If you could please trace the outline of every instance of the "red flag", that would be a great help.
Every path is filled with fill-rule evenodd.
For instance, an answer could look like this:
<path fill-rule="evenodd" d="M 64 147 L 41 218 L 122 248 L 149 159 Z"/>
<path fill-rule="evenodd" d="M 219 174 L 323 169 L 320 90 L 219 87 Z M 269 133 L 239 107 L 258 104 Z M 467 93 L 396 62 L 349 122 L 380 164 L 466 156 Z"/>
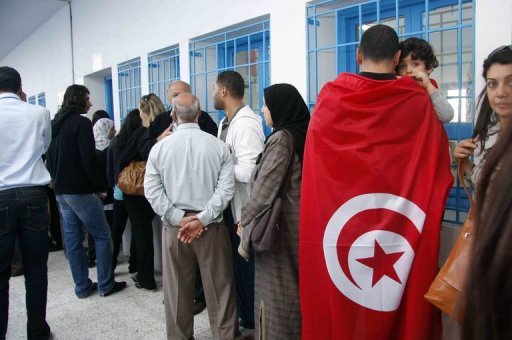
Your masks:
<path fill-rule="evenodd" d="M 450 170 L 449 148 L 446 134 L 442 125 L 437 119 L 428 94 L 413 80 L 407 77 L 396 80 L 378 81 L 351 74 L 343 74 L 333 82 L 327 83 L 321 91 L 309 126 L 304 157 L 301 202 L 300 243 L 300 289 L 303 339 L 435 339 L 441 337 L 440 314 L 423 298 L 437 271 L 440 225 L 448 192 L 453 180 Z"/>

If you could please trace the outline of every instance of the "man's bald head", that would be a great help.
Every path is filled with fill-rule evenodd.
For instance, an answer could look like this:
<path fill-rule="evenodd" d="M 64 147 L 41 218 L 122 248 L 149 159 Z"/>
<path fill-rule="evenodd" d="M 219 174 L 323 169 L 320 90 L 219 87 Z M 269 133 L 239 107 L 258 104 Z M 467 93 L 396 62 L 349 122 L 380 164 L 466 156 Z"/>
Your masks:
<path fill-rule="evenodd" d="M 172 103 L 177 96 L 183 93 L 190 93 L 191 89 L 189 84 L 183 81 L 179 80 L 176 81 L 168 85 L 167 89 L 167 93 L 168 101 Z"/>
<path fill-rule="evenodd" d="M 173 103 L 173 110 L 179 123 L 192 123 L 197 122 L 200 111 L 199 107 L 200 107 L 198 98 L 190 93 L 184 92 L 175 97 Z"/>

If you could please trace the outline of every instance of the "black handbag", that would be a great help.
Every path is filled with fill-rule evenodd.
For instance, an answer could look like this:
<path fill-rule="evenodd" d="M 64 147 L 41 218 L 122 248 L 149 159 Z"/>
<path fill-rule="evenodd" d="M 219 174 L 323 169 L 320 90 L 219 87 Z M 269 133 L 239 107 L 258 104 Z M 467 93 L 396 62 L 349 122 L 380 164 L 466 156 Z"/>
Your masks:
<path fill-rule="evenodd" d="M 271 206 L 263 213 L 258 216 L 253 226 L 249 237 L 251 246 L 254 251 L 259 253 L 275 251 L 279 249 L 279 224 L 278 222 L 282 207 L 285 194 L 286 194 L 289 184 L 293 165 L 294 151 L 294 143 L 293 136 L 288 131 L 283 129 L 289 136 L 290 143 L 288 143 L 288 146 L 290 157 L 287 164 L 287 169 L 279 191 Z"/>

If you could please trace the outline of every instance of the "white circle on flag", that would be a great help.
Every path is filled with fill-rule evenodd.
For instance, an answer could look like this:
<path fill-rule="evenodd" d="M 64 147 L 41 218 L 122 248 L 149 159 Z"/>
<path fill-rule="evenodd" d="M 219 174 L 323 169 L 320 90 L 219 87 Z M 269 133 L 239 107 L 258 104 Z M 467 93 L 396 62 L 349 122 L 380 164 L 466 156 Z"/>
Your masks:
<path fill-rule="evenodd" d="M 426 214 L 414 203 L 402 197 L 385 193 L 372 193 L 357 196 L 347 201 L 337 209 L 329 221 L 324 232 L 323 246 L 326 265 L 331 279 L 340 292 L 355 303 L 370 309 L 380 311 L 395 311 L 399 306 L 412 263 L 414 259 L 414 251 L 409 242 L 404 236 L 390 230 L 392 226 L 387 230 L 373 230 L 366 232 L 362 232 L 350 246 L 348 253 L 348 269 L 355 283 L 347 277 L 339 262 L 337 247 L 339 235 L 350 219 L 360 212 L 373 209 L 386 209 L 394 211 L 408 218 L 421 234 Z M 374 257 L 377 251 L 376 247 L 380 247 L 385 254 L 397 254 L 391 270 L 398 276 L 393 279 L 385 275 L 381 276 L 376 283 L 372 281 L 375 274 L 374 269 L 364 264 L 360 260 Z"/>

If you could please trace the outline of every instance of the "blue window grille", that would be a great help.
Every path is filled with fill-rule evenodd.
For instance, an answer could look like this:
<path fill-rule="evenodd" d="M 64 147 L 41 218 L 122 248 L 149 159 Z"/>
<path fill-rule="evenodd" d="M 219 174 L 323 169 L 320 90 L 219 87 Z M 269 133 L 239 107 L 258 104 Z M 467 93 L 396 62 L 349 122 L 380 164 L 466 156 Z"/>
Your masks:
<path fill-rule="evenodd" d="M 217 75 L 221 72 L 227 70 L 234 70 L 240 73 L 245 81 L 245 88 L 244 103 L 250 106 L 254 111 L 262 116 L 260 109 L 263 105 L 263 89 L 270 85 L 270 23 L 268 17 L 264 17 L 248 22 L 194 39 L 190 40 L 190 63 L 191 85 L 193 91 L 199 99 L 203 110 L 209 113 L 217 123 L 225 116 L 224 112 L 215 110 L 213 105 L 212 94 Z M 268 135 L 272 129 L 264 124 L 264 133 Z"/>
<path fill-rule="evenodd" d="M 39 106 L 46 107 L 46 103 L 45 94 L 44 92 L 37 94 L 37 101 Z"/>
<path fill-rule="evenodd" d="M 36 96 L 34 95 L 29 97 L 28 98 L 28 103 L 35 105 L 36 103 Z"/>
<path fill-rule="evenodd" d="M 150 93 L 157 94 L 167 108 L 170 108 L 170 103 L 167 97 L 166 90 L 168 84 L 180 79 L 180 71 L 179 48 L 177 45 L 148 54 L 148 61 L 149 87 Z"/>
<path fill-rule="evenodd" d="M 125 116 L 133 109 L 138 108 L 141 95 L 141 74 L 140 57 L 120 64 L 118 64 L 118 77 L 119 91 L 120 113 L 121 122 L 124 121 Z"/>
<path fill-rule="evenodd" d="M 452 122 L 445 124 L 451 148 L 460 140 L 471 136 L 474 119 L 474 73 L 473 69 L 474 59 L 473 47 L 474 43 L 474 0 L 383 0 L 363 1 L 348 6 L 344 0 L 329 0 L 306 5 L 307 34 L 308 102 L 310 109 L 314 106 L 320 89 L 328 81 L 334 80 L 341 72 L 357 72 L 358 68 L 355 58 L 357 48 L 363 31 L 372 25 L 379 23 L 388 25 L 394 28 L 401 39 L 416 36 L 427 40 L 433 46 L 440 64 L 430 76 L 439 83 L 439 88 L 448 99 L 456 114 Z M 469 203 L 457 179 L 450 192 L 444 215 L 444 221 L 460 224 L 466 219 Z M 456 163 L 452 160 L 452 172 L 456 178 Z"/>

